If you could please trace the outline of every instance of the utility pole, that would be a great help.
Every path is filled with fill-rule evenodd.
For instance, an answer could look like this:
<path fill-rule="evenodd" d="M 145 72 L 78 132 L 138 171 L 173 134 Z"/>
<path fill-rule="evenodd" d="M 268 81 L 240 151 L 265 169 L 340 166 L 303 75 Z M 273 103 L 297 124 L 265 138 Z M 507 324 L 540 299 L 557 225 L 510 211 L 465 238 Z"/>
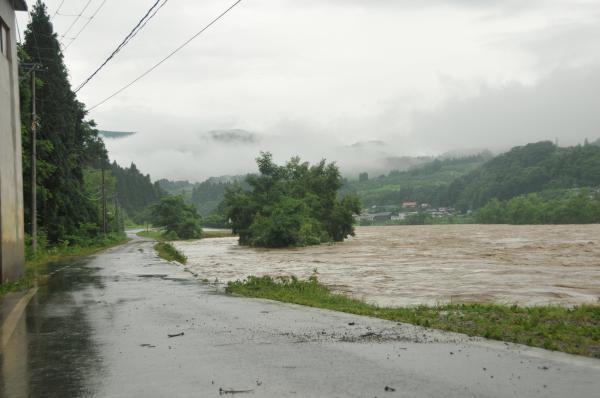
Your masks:
<path fill-rule="evenodd" d="M 119 219 L 118 204 L 118 200 L 115 194 L 115 203 L 114 201 L 115 209 L 115 231 L 118 231 L 119 229 Z"/>
<path fill-rule="evenodd" d="M 41 71 L 42 72 L 46 70 L 41 63 L 20 63 L 21 67 L 26 68 L 30 68 L 30 72 L 32 76 L 32 84 L 31 88 L 32 94 L 31 140 L 31 228 L 32 250 L 34 254 L 37 252 L 38 241 L 37 232 L 37 161 L 37 130 L 39 126 L 37 114 L 37 83 L 36 72 Z"/>
<path fill-rule="evenodd" d="M 106 213 L 107 209 L 106 201 L 105 182 L 105 167 L 103 162 L 102 165 L 101 173 L 102 177 L 102 213 L 103 233 L 105 237 L 107 233 L 107 217 Z"/>
<path fill-rule="evenodd" d="M 32 115 L 31 138 L 32 151 L 31 156 L 31 227 L 32 249 L 34 256 L 37 252 L 37 142 L 36 144 L 37 136 L 37 119 L 36 96 L 36 73 L 37 65 L 33 67 L 32 74 Z"/>

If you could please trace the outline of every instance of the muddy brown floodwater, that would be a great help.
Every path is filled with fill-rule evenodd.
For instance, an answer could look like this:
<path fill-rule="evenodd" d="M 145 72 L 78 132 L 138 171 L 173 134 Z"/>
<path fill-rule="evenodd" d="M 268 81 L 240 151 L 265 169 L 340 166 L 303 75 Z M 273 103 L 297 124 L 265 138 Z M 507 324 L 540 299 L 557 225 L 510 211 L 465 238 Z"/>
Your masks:
<path fill-rule="evenodd" d="M 208 239 L 200 241 L 176 242 L 176 246 L 188 256 L 188 266 L 202 278 L 224 281 L 242 279 L 250 275 L 293 275 L 306 278 L 317 268 L 322 282 L 354 297 L 385 306 L 477 302 L 491 302 L 527 305 L 551 304 L 572 305 L 584 303 L 598 303 L 600 299 L 600 225 L 534 226 L 477 225 L 357 227 L 357 236 L 343 243 L 304 248 L 271 250 L 239 247 L 235 238 Z"/>

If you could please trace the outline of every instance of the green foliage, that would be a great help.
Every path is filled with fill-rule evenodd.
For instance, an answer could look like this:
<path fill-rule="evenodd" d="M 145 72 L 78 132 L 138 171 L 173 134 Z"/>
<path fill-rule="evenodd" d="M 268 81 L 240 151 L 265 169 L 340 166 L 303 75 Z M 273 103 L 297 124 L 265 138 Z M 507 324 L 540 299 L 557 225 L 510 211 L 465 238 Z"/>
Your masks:
<path fill-rule="evenodd" d="M 154 247 L 160 257 L 168 261 L 176 261 L 182 264 L 187 264 L 187 257 L 176 249 L 172 244 L 165 242 L 158 242 Z"/>
<path fill-rule="evenodd" d="M 249 277 L 243 281 L 228 282 L 227 292 L 245 296 L 270 299 L 286 302 L 402 322 L 492 339 L 506 341 L 593 357 L 600 358 L 600 306 L 587 305 L 571 308 L 548 306 L 524 307 L 489 304 L 469 304 L 388 308 L 366 303 L 331 291 L 328 287 L 319 283 L 316 273 L 307 280 L 300 280 L 295 277 Z"/>
<path fill-rule="evenodd" d="M 445 200 L 448 204 L 452 204 L 463 210 L 476 209 L 483 206 L 494 198 L 501 200 L 507 200 L 520 195 L 554 189 L 566 189 L 582 187 L 600 186 L 600 147 L 592 145 L 560 148 L 549 142 L 539 142 L 521 147 L 517 147 L 508 152 L 493 159 L 481 167 L 464 176 L 453 181 L 448 190 Z"/>
<path fill-rule="evenodd" d="M 202 235 L 201 218 L 194 206 L 186 204 L 182 196 L 167 196 L 158 203 L 152 206 L 152 223 L 156 226 L 164 227 L 167 235 L 171 240 L 182 239 L 199 239 Z"/>
<path fill-rule="evenodd" d="M 416 201 L 420 203 L 428 203 L 438 207 L 447 205 L 446 194 L 448 187 L 453 180 L 474 170 L 491 158 L 491 154 L 485 152 L 479 155 L 453 159 L 435 160 L 427 164 L 404 171 L 391 171 L 388 175 L 370 179 L 362 173 L 358 181 L 347 181 L 342 188 L 341 194 L 345 195 L 351 193 L 356 194 L 367 207 L 386 205 L 398 206 L 407 201 Z"/>
<path fill-rule="evenodd" d="M 501 201 L 497 199 L 493 199 L 475 213 L 475 220 L 480 223 L 493 224 L 575 224 L 600 223 L 600 197 L 598 193 L 593 193 L 587 189 L 566 191 L 560 197 L 546 198 L 542 195 L 536 193 L 518 196 L 506 201 Z"/>
<path fill-rule="evenodd" d="M 32 8 L 30 21 L 25 32 L 24 44 L 19 49 L 20 61 L 40 63 L 43 67 L 43 72 L 38 73 L 36 82 L 38 118 L 36 122 L 38 126 L 37 137 L 37 163 L 38 221 L 40 228 L 46 229 L 48 241 L 53 244 L 83 235 L 80 239 L 90 239 L 98 236 L 98 228 L 88 228 L 82 235 L 81 226 L 100 225 L 98 208 L 87 195 L 84 182 L 84 170 L 88 167 L 97 167 L 107 160 L 107 156 L 103 141 L 99 137 L 94 122 L 85 119 L 86 112 L 83 104 L 78 101 L 70 86 L 67 70 L 63 61 L 63 55 L 45 6 L 42 2 L 38 1 Z M 20 82 L 22 128 L 24 192 L 31 193 L 31 129 L 34 123 L 32 119 L 32 102 L 31 79 L 24 78 Z M 31 223 L 30 194 L 25 194 L 26 203 L 25 220 L 27 225 Z"/>
<path fill-rule="evenodd" d="M 233 232 L 239 235 L 240 244 L 245 245 L 271 247 L 303 246 L 332 241 L 341 242 L 349 235 L 354 235 L 353 214 L 360 212 L 360 201 L 352 194 L 341 200 L 338 199 L 338 191 L 343 183 L 338 168 L 333 164 L 327 164 L 324 160 L 312 167 L 307 163 L 301 163 L 299 158 L 293 158 L 282 167 L 273 163 L 271 153 L 262 153 L 257 160 L 260 175 L 249 175 L 245 181 L 251 189 L 247 190 L 237 183 L 227 190 L 223 204 L 225 216 L 232 221 Z"/>
<path fill-rule="evenodd" d="M 110 167 L 111 174 L 115 176 L 116 180 L 116 194 L 120 204 L 125 210 L 128 216 L 134 221 L 138 223 L 142 223 L 148 221 L 150 217 L 149 212 L 145 210 L 157 202 L 167 194 L 157 183 L 152 183 L 149 175 L 144 175 L 137 169 L 136 165 L 132 163 L 129 168 L 123 168 L 114 161 Z"/>

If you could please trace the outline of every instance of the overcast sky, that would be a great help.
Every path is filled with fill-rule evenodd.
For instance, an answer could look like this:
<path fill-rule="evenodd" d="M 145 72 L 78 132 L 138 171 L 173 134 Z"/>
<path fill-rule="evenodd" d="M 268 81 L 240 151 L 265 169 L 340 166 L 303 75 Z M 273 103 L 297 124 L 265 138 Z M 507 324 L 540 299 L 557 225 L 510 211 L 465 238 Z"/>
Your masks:
<path fill-rule="evenodd" d="M 558 139 L 562 145 L 600 137 L 600 0 L 244 0 L 229 15 L 146 78 L 91 113 L 101 129 L 138 132 L 128 139 L 106 141 L 112 158 L 125 165 L 132 161 L 155 178 L 202 180 L 209 176 L 244 173 L 255 169 L 253 161 L 261 149 L 273 151 L 278 161 L 296 154 L 311 161 L 325 157 L 338 162 L 346 172 L 355 172 L 386 156 L 433 155 L 457 149 L 489 148 L 495 150 L 542 139 Z M 90 108 L 166 55 L 230 5 L 234 0 L 170 0 L 137 37 L 78 95 Z M 95 19 L 64 54 L 74 87 L 90 74 L 133 27 L 155 0 L 108 0 Z M 78 14 L 88 0 L 65 0 L 61 13 Z M 59 36 L 75 21 L 73 17 L 57 15 L 53 21 Z M 81 19 L 65 37 L 66 44 L 86 21 Z M 51 16 L 62 0 L 47 0 Z M 90 15 L 103 1 L 93 0 L 85 14 Z M 382 142 L 351 147 L 355 142 Z"/>

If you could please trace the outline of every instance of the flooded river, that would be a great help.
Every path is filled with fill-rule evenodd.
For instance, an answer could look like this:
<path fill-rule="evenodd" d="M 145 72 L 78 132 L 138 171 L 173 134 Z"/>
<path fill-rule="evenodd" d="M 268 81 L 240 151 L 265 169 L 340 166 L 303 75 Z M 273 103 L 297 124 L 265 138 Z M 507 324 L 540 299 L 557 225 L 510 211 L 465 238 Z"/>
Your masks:
<path fill-rule="evenodd" d="M 394 306 L 422 304 L 473 302 L 492 302 L 527 305 L 548 304 L 573 305 L 583 303 L 598 303 L 600 299 L 600 225 L 544 226 L 451 225 L 435 226 L 357 227 L 357 236 L 343 243 L 305 248 L 270 250 L 239 247 L 235 238 L 223 238 L 174 243 L 189 259 L 188 266 L 204 279 L 225 281 L 242 279 L 249 275 L 295 275 L 306 279 L 317 268 L 321 281 L 337 290 L 379 305 Z"/>

